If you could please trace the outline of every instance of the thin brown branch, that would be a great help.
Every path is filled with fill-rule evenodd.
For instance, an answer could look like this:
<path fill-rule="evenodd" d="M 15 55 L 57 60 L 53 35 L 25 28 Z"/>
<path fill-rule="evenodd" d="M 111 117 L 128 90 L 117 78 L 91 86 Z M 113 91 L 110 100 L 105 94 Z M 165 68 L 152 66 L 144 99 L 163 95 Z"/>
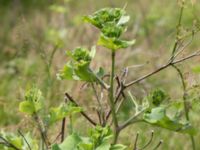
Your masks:
<path fill-rule="evenodd" d="M 7 147 L 13 148 L 15 150 L 22 150 L 18 148 L 14 145 L 4 138 L 5 137 L 0 136 L 0 139 L 4 142 L 0 142 L 0 144 L 5 145 Z"/>
<path fill-rule="evenodd" d="M 155 150 L 159 148 L 163 142 L 163 140 L 158 141 L 160 142 L 155 146 L 156 147 L 152 149 Z"/>
<path fill-rule="evenodd" d="M 30 145 L 27 140 L 23 134 L 19 129 L 18 132 L 20 135 L 20 137 L 21 135 L 27 145 L 29 149 L 30 150 L 32 150 Z"/>
<path fill-rule="evenodd" d="M 137 145 L 139 134 L 139 132 L 137 132 L 134 144 L 134 146 L 133 150 L 137 150 Z"/>
<path fill-rule="evenodd" d="M 154 131 L 152 129 L 151 133 L 151 136 L 148 142 L 141 148 L 139 149 L 142 150 L 148 147 L 151 143 L 153 139 L 154 135 Z"/>
<path fill-rule="evenodd" d="M 65 116 L 62 120 L 61 131 L 61 143 L 64 141 L 65 133 L 66 119 L 66 118 Z M 67 97 L 65 96 L 64 101 L 65 105 L 67 102 Z"/>
<path fill-rule="evenodd" d="M 82 111 L 81 113 L 92 125 L 96 126 L 96 122 L 91 119 L 86 113 Z M 80 106 L 79 105 L 68 93 L 65 93 L 65 95 L 68 99 L 70 101 L 76 105 L 76 106 Z"/>
<path fill-rule="evenodd" d="M 93 83 L 91 83 L 92 88 L 94 92 L 94 94 L 96 98 L 98 105 L 97 115 L 99 120 L 99 123 L 102 124 L 103 117 L 102 113 L 103 115 L 103 107 L 98 94 L 96 89 Z"/>
<path fill-rule="evenodd" d="M 177 64 L 192 58 L 198 56 L 200 56 L 200 51 L 197 51 L 192 54 L 177 60 L 175 60 L 171 62 L 169 62 L 155 70 L 135 80 L 130 82 L 130 83 L 125 84 L 124 86 L 125 88 L 129 87 L 134 84 L 138 83 L 151 76 L 157 73 L 158 72 L 159 72 L 167 68 L 172 65 Z"/>

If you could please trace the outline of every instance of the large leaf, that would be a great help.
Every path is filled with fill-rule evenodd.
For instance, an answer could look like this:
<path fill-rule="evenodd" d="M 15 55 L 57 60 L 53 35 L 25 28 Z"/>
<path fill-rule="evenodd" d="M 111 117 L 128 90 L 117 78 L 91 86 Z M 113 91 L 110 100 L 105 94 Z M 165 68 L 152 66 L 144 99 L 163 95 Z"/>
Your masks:
<path fill-rule="evenodd" d="M 175 131 L 176 132 L 186 133 L 191 135 L 195 134 L 195 131 L 193 127 L 188 123 L 182 123 L 177 120 L 171 119 L 171 118 L 167 116 L 166 112 L 166 108 L 164 107 L 158 107 L 151 109 L 151 110 L 144 113 L 143 117 L 144 121 L 150 124 L 164 128 Z"/>
<path fill-rule="evenodd" d="M 97 150 L 110 150 L 111 146 L 111 144 L 107 142 L 106 142 L 104 143 L 103 143 L 99 146 L 95 149 Z"/>
<path fill-rule="evenodd" d="M 98 45 L 104 46 L 105 47 L 114 51 L 118 49 L 125 48 L 126 48 L 134 44 L 135 42 L 135 40 L 130 41 L 118 40 L 120 39 L 106 37 L 105 35 L 101 34 L 101 35 L 98 41 Z"/>
<path fill-rule="evenodd" d="M 79 135 L 75 133 L 73 133 L 73 134 L 67 137 L 62 144 L 59 145 L 60 149 L 63 150 L 75 150 L 76 149 L 78 144 L 82 141 Z"/>

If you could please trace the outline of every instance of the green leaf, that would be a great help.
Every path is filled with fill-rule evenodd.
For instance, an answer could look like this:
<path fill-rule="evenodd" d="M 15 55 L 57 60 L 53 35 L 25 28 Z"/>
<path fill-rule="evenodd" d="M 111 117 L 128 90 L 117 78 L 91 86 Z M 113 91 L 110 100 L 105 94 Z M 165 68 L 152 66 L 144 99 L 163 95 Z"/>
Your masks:
<path fill-rule="evenodd" d="M 117 24 L 121 17 L 125 15 L 125 11 L 123 9 L 117 8 L 104 8 L 100 10 L 95 12 L 93 15 L 86 16 L 82 19 L 87 22 L 90 23 L 100 29 L 104 27 L 106 23 L 111 22 L 115 22 L 113 23 Z"/>
<path fill-rule="evenodd" d="M 19 109 L 20 111 L 28 114 L 31 115 L 38 112 L 38 111 L 42 109 L 43 105 L 43 101 L 42 92 L 40 90 L 35 87 L 32 88 L 26 92 L 25 96 L 25 100 L 20 103 L 19 105 Z"/>
<path fill-rule="evenodd" d="M 87 63 L 79 63 L 81 64 L 77 64 L 74 68 L 74 72 L 76 75 L 77 76 L 81 79 L 79 80 L 85 81 L 92 82 L 96 81 L 96 77 L 95 75 L 89 67 L 89 64 Z"/>
<path fill-rule="evenodd" d="M 78 144 L 78 150 L 93 150 L 94 148 L 93 149 L 94 146 L 89 137 L 81 137 L 82 141 Z"/>
<path fill-rule="evenodd" d="M 61 73 L 57 74 L 57 78 L 60 80 L 67 79 L 67 80 L 71 80 L 75 77 L 72 76 L 74 76 L 73 72 L 73 68 L 71 63 L 69 61 L 60 72 Z"/>
<path fill-rule="evenodd" d="M 78 134 L 74 133 L 73 134 L 67 137 L 63 142 L 63 143 L 60 144 L 59 147 L 61 150 L 76 150 L 78 144 L 82 141 L 80 136 Z"/>
<path fill-rule="evenodd" d="M 100 29 L 102 33 L 106 36 L 110 38 L 119 38 L 121 35 L 126 29 L 126 28 L 125 24 L 129 21 L 130 17 L 125 14 L 127 13 L 123 10 L 125 9 L 115 8 L 105 8 L 96 12 L 92 15 L 86 16 L 84 18 L 85 21 L 90 23 Z"/>
<path fill-rule="evenodd" d="M 58 121 L 63 119 L 64 117 L 75 114 L 76 113 L 78 113 L 82 111 L 82 108 L 74 106 L 71 104 L 63 104 L 58 107 L 50 108 L 50 113 L 47 119 L 48 124 L 50 125 Z"/>
<path fill-rule="evenodd" d="M 58 144 L 54 144 L 51 148 L 51 150 L 62 150 L 60 149 Z"/>
<path fill-rule="evenodd" d="M 164 128 L 177 132 L 190 134 L 191 135 L 195 134 L 195 131 L 193 127 L 188 123 L 182 123 L 177 120 L 173 120 L 167 116 L 166 112 L 166 108 L 162 107 L 158 107 L 154 108 L 149 111 L 144 113 L 143 117 L 144 121 L 150 124 Z"/>
<path fill-rule="evenodd" d="M 32 115 L 35 111 L 34 103 L 30 101 L 24 101 L 20 103 L 19 106 L 19 111 L 26 113 L 30 115 Z"/>
<path fill-rule="evenodd" d="M 111 38 L 107 37 L 102 34 L 101 35 L 98 41 L 98 45 L 104 46 L 105 47 L 114 51 L 118 50 L 116 49 L 126 48 L 134 44 L 135 42 L 135 40 L 129 41 L 120 40 L 115 38 Z"/>
<path fill-rule="evenodd" d="M 90 138 L 95 148 L 96 148 L 100 146 L 100 148 L 105 146 L 105 144 L 107 144 L 112 137 L 112 135 L 113 137 L 112 132 L 109 126 L 104 127 L 98 126 L 94 127 L 96 128 L 91 129 L 90 134 Z"/>
<path fill-rule="evenodd" d="M 92 50 L 90 51 L 84 48 L 77 47 L 74 51 L 70 52 L 67 52 L 68 56 L 70 57 L 70 61 L 68 61 L 66 65 L 64 67 L 59 73 L 58 76 L 57 74 L 58 79 L 77 80 L 91 82 L 96 82 L 98 81 L 97 76 L 97 74 L 90 68 L 90 64 L 93 57 L 94 58 L 96 50 L 95 51 L 95 47 L 92 47 Z"/>
<path fill-rule="evenodd" d="M 124 30 L 125 32 L 125 28 L 123 26 L 119 26 L 112 22 L 110 22 L 106 24 L 101 30 L 103 34 L 107 37 L 112 38 L 119 38 L 121 35 Z"/>
<path fill-rule="evenodd" d="M 117 145 L 113 145 L 110 150 L 124 150 L 128 147 L 127 146 L 120 144 L 115 144 Z"/>
<path fill-rule="evenodd" d="M 95 149 L 97 150 L 110 150 L 111 146 L 111 144 L 106 142 L 102 144 Z"/>
<path fill-rule="evenodd" d="M 0 134 L 0 136 L 7 140 L 10 143 L 16 147 L 21 150 L 25 150 L 29 149 L 27 143 L 25 142 L 28 142 L 31 147 L 32 150 L 38 150 L 39 148 L 37 141 L 38 140 L 33 139 L 30 134 L 31 133 L 28 133 L 24 134 L 24 138 L 22 136 L 11 133 L 9 133 L 1 131 Z M 8 149 L 8 147 L 7 146 L 3 146 L 3 149 L 0 145 L 0 149 L 3 150 L 14 150 L 12 149 Z M 24 140 L 25 137 L 26 141 Z M 0 140 L 1 142 L 1 138 Z"/>
<path fill-rule="evenodd" d="M 101 67 L 100 67 L 96 74 L 97 74 L 98 77 L 101 78 L 105 75 L 105 72 L 103 68 Z"/>

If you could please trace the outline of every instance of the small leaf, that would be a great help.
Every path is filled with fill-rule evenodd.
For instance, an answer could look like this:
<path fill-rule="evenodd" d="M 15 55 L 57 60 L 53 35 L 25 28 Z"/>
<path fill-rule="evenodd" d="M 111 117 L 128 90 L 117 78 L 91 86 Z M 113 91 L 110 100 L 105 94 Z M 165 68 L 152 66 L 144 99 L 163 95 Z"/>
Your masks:
<path fill-rule="evenodd" d="M 113 38 L 119 38 L 121 35 L 124 30 L 125 32 L 125 27 L 123 26 L 119 26 L 112 22 L 108 22 L 110 23 L 106 23 L 101 30 L 101 31 L 106 37 Z"/>
<path fill-rule="evenodd" d="M 35 111 L 34 105 L 33 102 L 28 101 L 24 101 L 20 103 L 19 107 L 19 111 L 26 113 L 30 115 L 32 115 Z"/>
<path fill-rule="evenodd" d="M 127 23 L 130 19 L 130 16 L 122 16 L 117 24 L 118 25 L 123 25 Z"/>
<path fill-rule="evenodd" d="M 90 23 L 100 29 L 104 27 L 106 23 L 111 22 L 115 22 L 113 23 L 117 24 L 121 17 L 125 15 L 125 11 L 123 9 L 117 8 L 104 8 L 100 10 L 95 12 L 93 15 L 86 16 L 82 19 L 87 22 Z"/>
<path fill-rule="evenodd" d="M 50 113 L 47 119 L 48 124 L 50 125 L 58 121 L 63 119 L 64 117 L 75 114 L 76 113 L 78 113 L 82 111 L 83 110 L 79 107 L 74 106 L 71 104 L 63 104 L 58 107 L 50 108 Z"/>
<path fill-rule="evenodd" d="M 73 76 L 74 76 L 73 72 L 73 68 L 70 62 L 68 62 L 60 72 L 61 73 L 57 74 L 57 79 L 61 80 L 65 79 L 70 80 L 74 78 Z"/>
<path fill-rule="evenodd" d="M 83 64 L 79 64 L 75 67 L 74 68 L 74 72 L 76 75 L 77 76 L 81 79 L 80 80 L 89 82 L 93 82 L 96 81 L 96 77 L 95 75 L 89 67 L 89 64 L 87 63 L 81 63 Z"/>
<path fill-rule="evenodd" d="M 84 48 L 77 47 L 75 50 L 71 52 L 67 52 L 67 53 L 71 60 L 67 62 L 67 63 L 64 67 L 59 73 L 57 76 L 58 79 L 77 80 L 90 82 L 94 82 L 98 80 L 97 79 L 96 75 L 92 70 L 90 67 L 90 65 L 91 61 L 95 54 L 95 47 L 92 47 L 92 50 L 90 51 Z"/>
<path fill-rule="evenodd" d="M 98 77 L 101 78 L 105 75 L 105 72 L 103 68 L 101 67 L 100 67 L 96 74 L 97 74 Z"/>
<path fill-rule="evenodd" d="M 20 103 L 19 105 L 19 109 L 20 111 L 28 114 L 31 115 L 38 112 L 38 111 L 42 109 L 43 105 L 43 99 L 41 91 L 35 87 L 32 88 L 26 92 L 25 96 L 25 100 Z"/>
<path fill-rule="evenodd" d="M 125 41 L 114 38 L 111 38 L 104 36 L 102 33 L 98 41 L 98 45 L 104 46 L 105 47 L 114 51 L 118 50 L 116 49 L 126 48 L 134 44 L 135 42 L 135 40 L 129 41 Z"/>

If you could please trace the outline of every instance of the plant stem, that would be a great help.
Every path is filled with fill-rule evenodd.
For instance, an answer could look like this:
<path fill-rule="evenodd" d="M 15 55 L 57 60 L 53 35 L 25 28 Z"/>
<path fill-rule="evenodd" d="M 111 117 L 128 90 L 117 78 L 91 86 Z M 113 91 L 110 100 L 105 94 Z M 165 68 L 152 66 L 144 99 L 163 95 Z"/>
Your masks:
<path fill-rule="evenodd" d="M 176 51 L 178 44 L 179 40 L 180 42 L 180 36 L 179 38 L 180 34 L 180 31 L 183 14 L 184 6 L 184 1 L 182 1 L 180 12 L 179 18 L 177 26 L 176 39 L 175 43 L 174 44 L 172 52 L 172 56 L 171 59 L 174 59 L 174 55 Z"/>
<path fill-rule="evenodd" d="M 33 116 L 34 119 L 38 126 L 39 131 L 41 135 L 42 140 L 44 143 L 47 149 L 48 149 L 48 148 L 50 144 L 50 143 L 47 136 L 46 130 L 41 119 L 40 118 L 36 112 Z"/>
<path fill-rule="evenodd" d="M 29 149 L 30 150 L 32 150 L 30 145 L 27 140 L 23 134 L 19 129 L 18 132 L 20 135 L 20 137 L 21 135 L 27 145 Z"/>
<path fill-rule="evenodd" d="M 115 132 L 114 135 L 114 139 L 113 143 L 114 145 L 117 141 L 119 133 L 118 130 L 118 123 L 116 115 L 114 100 L 114 83 L 115 67 L 115 53 L 116 52 L 112 51 L 111 59 L 112 59 L 111 72 L 110 83 L 110 87 L 109 100 L 112 116 L 112 118 L 114 122 L 114 128 Z"/>
<path fill-rule="evenodd" d="M 65 130 L 66 118 L 63 118 L 62 122 L 61 131 L 61 144 L 64 140 L 65 134 Z"/>
<path fill-rule="evenodd" d="M 190 121 L 189 112 L 187 100 L 187 93 L 186 86 L 183 75 L 181 71 L 177 66 L 173 65 L 172 64 L 173 67 L 178 73 L 180 77 L 183 89 L 183 97 L 184 107 L 185 113 L 185 117 L 187 121 Z M 195 141 L 193 136 L 191 134 L 190 138 L 192 143 L 192 146 L 193 150 L 196 150 Z"/>

